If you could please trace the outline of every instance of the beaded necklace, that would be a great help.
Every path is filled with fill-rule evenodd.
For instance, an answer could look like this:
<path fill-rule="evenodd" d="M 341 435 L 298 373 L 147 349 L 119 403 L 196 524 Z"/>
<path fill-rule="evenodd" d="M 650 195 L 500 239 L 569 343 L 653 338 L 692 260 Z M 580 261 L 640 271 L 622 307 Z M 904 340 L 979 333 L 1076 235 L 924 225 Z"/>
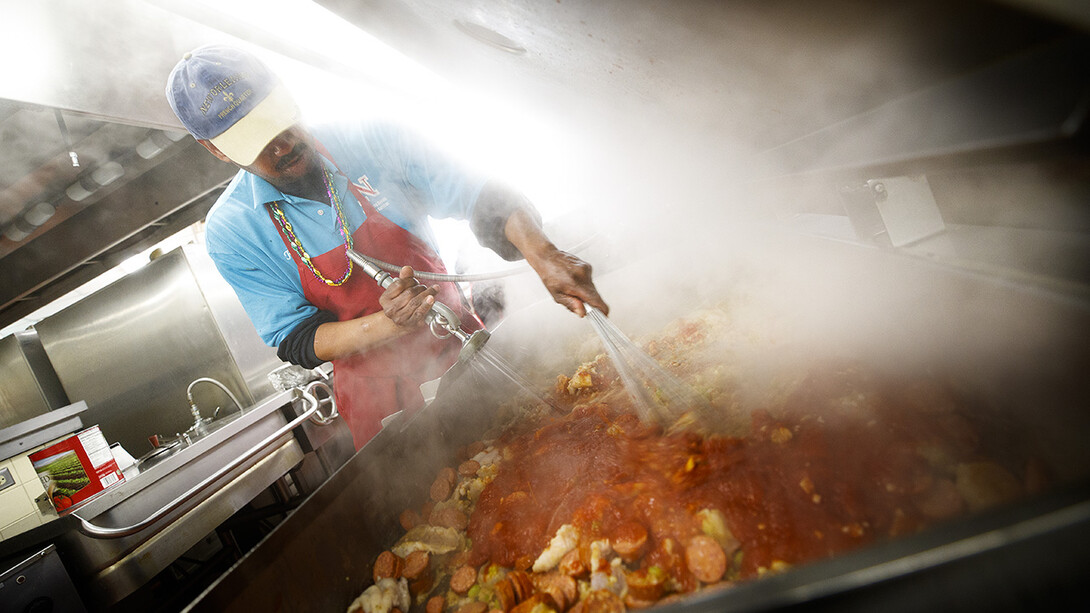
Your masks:
<path fill-rule="evenodd" d="M 303 262 L 310 272 L 320 281 L 329 286 L 339 286 L 346 282 L 352 271 L 352 262 L 348 255 L 347 250 L 352 248 L 352 235 L 348 228 L 346 217 L 343 213 L 340 201 L 332 186 L 332 179 L 328 169 L 323 167 L 323 180 L 326 187 L 327 193 L 334 208 L 341 236 L 344 241 L 346 269 L 339 279 L 334 280 L 325 278 L 312 262 L 311 258 L 294 232 L 292 225 L 287 219 L 278 202 L 273 202 L 269 205 L 278 224 L 290 241 L 290 246 Z"/>

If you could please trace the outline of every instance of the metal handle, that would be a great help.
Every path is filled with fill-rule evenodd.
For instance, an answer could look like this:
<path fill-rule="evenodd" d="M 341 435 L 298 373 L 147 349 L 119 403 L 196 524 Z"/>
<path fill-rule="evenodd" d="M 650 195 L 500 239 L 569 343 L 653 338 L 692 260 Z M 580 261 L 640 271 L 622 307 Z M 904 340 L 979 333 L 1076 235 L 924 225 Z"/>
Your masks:
<path fill-rule="evenodd" d="M 337 419 L 339 415 L 334 393 L 328 384 L 323 381 L 316 380 L 308 384 L 303 391 L 311 394 L 311 397 L 315 398 L 319 406 L 327 404 L 331 407 L 328 415 L 323 416 L 319 411 L 315 411 L 313 415 L 310 417 L 310 421 L 319 425 L 328 425 Z M 319 389 L 324 391 L 327 396 L 323 399 L 318 399 L 314 392 Z"/>
<path fill-rule="evenodd" d="M 426 317 L 426 320 L 429 324 L 431 332 L 436 338 L 443 339 L 447 338 L 453 334 L 455 330 L 460 330 L 461 326 L 460 318 L 457 315 L 451 308 L 442 302 L 436 301 Z"/>
<path fill-rule="evenodd" d="M 454 335 L 464 344 L 470 336 L 461 329 L 461 323 L 460 319 L 454 310 L 440 301 L 436 301 L 426 317 L 427 322 L 433 335 L 437 338 L 444 339 Z M 348 258 L 370 276 L 384 289 L 394 282 L 395 278 L 359 253 L 352 249 L 346 249 Z"/>
<path fill-rule="evenodd" d="M 95 538 L 110 539 L 126 537 L 138 533 L 179 508 L 226 475 L 271 445 L 305 421 L 317 414 L 322 403 L 310 392 L 314 382 L 306 388 L 297 390 L 309 406 L 302 414 L 260 442 L 248 451 L 185 492 L 141 522 L 127 527 L 113 528 L 98 526 L 75 514 L 72 515 L 80 521 L 78 529 L 82 534 Z M 321 418 L 331 421 L 335 415 L 335 407 L 330 416 Z M 165 525 L 172 523 L 182 516 L 177 516 Z"/>

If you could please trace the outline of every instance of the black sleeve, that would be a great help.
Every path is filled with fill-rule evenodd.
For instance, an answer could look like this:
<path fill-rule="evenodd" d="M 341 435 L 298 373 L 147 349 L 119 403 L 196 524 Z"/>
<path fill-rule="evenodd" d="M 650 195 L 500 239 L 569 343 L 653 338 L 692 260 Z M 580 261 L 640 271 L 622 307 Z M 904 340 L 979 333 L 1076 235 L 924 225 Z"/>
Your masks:
<path fill-rule="evenodd" d="M 496 182 L 489 182 L 481 190 L 469 221 L 471 229 L 481 245 L 493 250 L 504 259 L 510 261 L 522 259 L 522 255 L 518 250 L 506 237 L 504 231 L 507 219 L 515 210 L 522 209 L 527 211 L 540 223 L 540 215 L 525 196 Z"/>
<path fill-rule="evenodd" d="M 279 359 L 307 368 L 314 368 L 325 362 L 314 353 L 314 341 L 317 328 L 324 323 L 338 321 L 336 315 L 330 312 L 320 310 L 314 315 L 297 325 L 279 345 L 277 351 L 277 355 Z"/>

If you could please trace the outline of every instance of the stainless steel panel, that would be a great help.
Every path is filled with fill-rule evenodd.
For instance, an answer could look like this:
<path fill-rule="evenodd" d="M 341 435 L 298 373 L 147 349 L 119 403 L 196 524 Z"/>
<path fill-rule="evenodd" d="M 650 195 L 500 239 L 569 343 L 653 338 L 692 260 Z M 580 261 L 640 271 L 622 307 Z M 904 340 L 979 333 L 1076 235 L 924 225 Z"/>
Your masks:
<path fill-rule="evenodd" d="M 0 49 L 11 57 L 19 57 L 32 44 L 36 49 L 28 78 L 12 79 L 0 87 L 0 96 L 36 105 L 66 109 L 93 116 L 125 118 L 130 123 L 175 128 L 178 124 L 163 95 L 161 84 L 173 63 L 183 51 L 173 46 L 174 35 L 197 36 L 201 30 L 192 24 L 165 22 L 161 11 L 136 0 L 121 0 L 93 8 L 77 0 L 48 0 L 8 7 L 8 17 L 0 27 Z M 118 85 L 122 83 L 130 84 L 122 91 Z"/>
<path fill-rule="evenodd" d="M 62 222 L 50 226 L 46 232 L 4 256 L 0 272 L 0 314 L 8 323 L 29 314 L 146 249 L 196 223 L 207 213 L 220 189 L 235 173 L 234 167 L 217 160 L 192 139 L 186 139 L 149 162 L 130 152 L 126 162 L 126 177 L 91 196 L 97 199 L 92 206 L 81 206 Z"/>
<path fill-rule="evenodd" d="M 237 366 L 253 398 L 263 398 L 277 391 L 268 377 L 268 373 L 285 364 L 276 356 L 276 348 L 266 345 L 261 339 L 230 285 L 220 275 L 211 259 L 203 247 L 185 246 L 183 250 L 211 313 Z"/>
<path fill-rule="evenodd" d="M 43 395 L 19 345 L 13 335 L 0 340 L 0 414 L 0 427 L 11 426 L 44 413 L 50 409 Z"/>
<path fill-rule="evenodd" d="M 16 424 L 69 403 L 34 330 L 28 330 L 0 339 L 0 429 Z"/>
<path fill-rule="evenodd" d="M 53 410 L 10 427 L 0 430 L 0 460 L 29 452 L 39 446 L 71 433 L 79 432 L 83 427 L 81 415 L 87 408 L 86 403 L 81 401 L 68 406 Z"/>
<path fill-rule="evenodd" d="M 185 392 L 189 383 L 200 377 L 213 377 L 229 387 L 244 405 L 254 402 L 181 250 L 176 250 L 153 261 L 149 265 L 37 324 L 36 328 L 69 398 L 86 401 L 89 408 L 83 417 L 87 424 L 98 424 L 109 442 L 119 442 L 136 458 L 152 448 L 146 438 L 154 434 L 171 434 L 187 430 L 193 422 Z M 193 395 L 208 416 L 217 405 L 231 411 L 231 401 L 213 385 L 196 388 Z"/>
<path fill-rule="evenodd" d="M 4 602 L 4 611 L 57 611 L 63 613 L 82 613 L 86 610 L 54 547 L 49 545 L 13 566 L 0 572 L 0 602 Z"/>

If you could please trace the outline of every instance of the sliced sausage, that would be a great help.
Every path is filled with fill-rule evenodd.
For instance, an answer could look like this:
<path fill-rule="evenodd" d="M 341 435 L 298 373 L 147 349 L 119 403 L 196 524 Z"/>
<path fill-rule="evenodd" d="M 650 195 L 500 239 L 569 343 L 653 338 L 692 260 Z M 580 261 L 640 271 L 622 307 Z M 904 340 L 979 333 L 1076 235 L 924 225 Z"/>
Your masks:
<path fill-rule="evenodd" d="M 533 576 L 534 585 L 538 591 L 549 594 L 554 599 L 560 610 L 565 610 L 574 604 L 578 597 L 578 587 L 576 579 L 557 571 Z"/>
<path fill-rule="evenodd" d="M 474 460 L 467 460 L 459 465 L 457 471 L 459 475 L 466 477 L 471 477 L 475 476 L 480 468 L 480 463 Z"/>
<path fill-rule="evenodd" d="M 386 578 L 390 578 L 397 579 L 401 577 L 404 561 L 398 556 L 390 551 L 383 551 L 377 558 L 373 567 L 373 578 L 376 583 L 381 579 Z"/>
<path fill-rule="evenodd" d="M 470 551 L 459 551 L 452 556 L 447 564 L 447 568 L 456 568 L 465 565 L 480 566 L 471 562 L 472 557 Z"/>
<path fill-rule="evenodd" d="M 421 595 L 429 593 L 435 585 L 435 574 L 429 571 L 414 580 L 410 580 L 408 584 L 409 591 L 413 595 Z"/>
<path fill-rule="evenodd" d="M 535 558 L 528 555 L 524 555 L 516 558 L 513 564 L 513 568 L 522 571 L 526 571 L 531 569 Z"/>
<path fill-rule="evenodd" d="M 699 535 L 691 539 L 685 549 L 684 555 L 686 564 L 693 576 L 705 583 L 713 583 L 721 579 L 726 572 L 727 562 L 726 553 L 714 538 L 704 535 Z"/>
<path fill-rule="evenodd" d="M 643 556 L 648 548 L 648 534 L 646 528 L 638 522 L 630 521 L 622 524 L 613 531 L 610 538 L 612 549 L 626 562 L 634 562 Z"/>
<path fill-rule="evenodd" d="M 559 564 L 559 570 L 566 575 L 577 578 L 584 577 L 587 573 L 587 569 L 580 556 L 579 548 L 575 548 L 564 555 Z"/>
<path fill-rule="evenodd" d="M 494 591 L 498 602 L 503 611 L 510 611 L 517 603 L 513 585 L 509 579 L 505 578 L 495 584 Z"/>
<path fill-rule="evenodd" d="M 422 523 L 422 518 L 418 512 L 413 509 L 406 509 L 399 515 L 399 524 L 407 531 Z"/>
<path fill-rule="evenodd" d="M 430 554 L 422 550 L 417 550 L 408 554 L 404 559 L 404 564 L 402 576 L 410 580 L 414 580 L 419 578 L 429 571 L 430 567 Z"/>
<path fill-rule="evenodd" d="M 453 591 L 460 595 L 465 595 L 469 590 L 477 581 L 477 571 L 473 566 L 466 565 L 457 569 L 452 576 L 450 580 L 450 586 Z"/>
<path fill-rule="evenodd" d="M 449 467 L 445 467 L 440 470 L 437 478 L 445 479 L 449 484 L 453 486 L 457 481 L 457 473 L 453 468 Z"/>
<path fill-rule="evenodd" d="M 467 446 L 466 451 L 466 457 L 471 458 L 475 456 L 479 453 L 485 450 L 487 446 L 484 442 L 480 441 L 474 441 Z"/>
<path fill-rule="evenodd" d="M 658 604 L 658 600 L 644 600 L 637 598 L 631 593 L 627 593 L 623 599 L 626 609 L 644 609 L 649 608 Z"/>
<path fill-rule="evenodd" d="M 414 594 L 427 594 L 434 585 L 435 575 L 430 566 L 431 555 L 427 551 L 418 550 L 406 555 L 402 576 L 408 580 L 410 592 Z"/>
<path fill-rule="evenodd" d="M 518 570 L 510 571 L 507 578 L 512 584 L 515 591 L 516 599 L 520 603 L 530 598 L 535 593 L 535 587 L 533 581 L 528 573 Z"/>
<path fill-rule="evenodd" d="M 431 500 L 438 503 L 446 501 L 450 496 L 453 490 L 453 484 L 442 474 L 435 479 L 431 487 L 429 493 Z"/>
<path fill-rule="evenodd" d="M 430 598 L 427 602 L 425 608 L 426 613 L 442 613 L 445 607 L 445 597 L 437 595 Z"/>

